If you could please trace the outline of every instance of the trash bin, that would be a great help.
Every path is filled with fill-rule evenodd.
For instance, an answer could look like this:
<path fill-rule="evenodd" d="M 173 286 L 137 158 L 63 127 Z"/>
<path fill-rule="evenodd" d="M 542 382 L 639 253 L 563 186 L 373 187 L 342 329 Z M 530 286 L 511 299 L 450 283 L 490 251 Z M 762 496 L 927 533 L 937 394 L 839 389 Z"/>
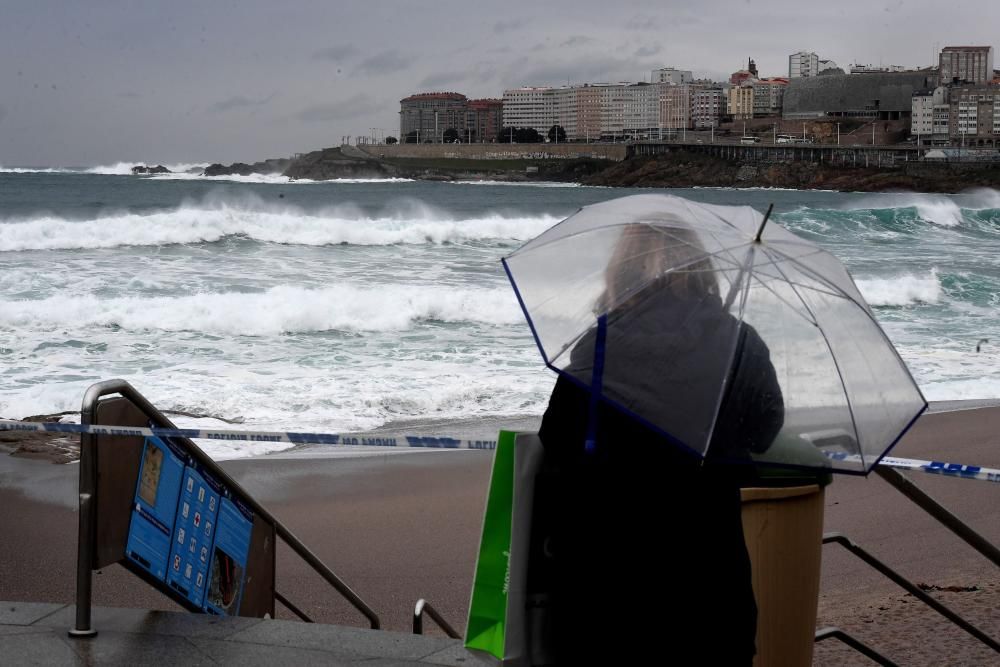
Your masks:
<path fill-rule="evenodd" d="M 758 619 L 756 641 L 757 654 L 754 663 L 756 667 L 811 665 L 812 659 L 820 579 L 824 502 L 824 486 L 829 481 L 826 476 L 778 476 L 762 478 L 762 485 L 742 489 L 742 515 L 746 543 L 752 565 L 753 587 L 758 608 Z"/>

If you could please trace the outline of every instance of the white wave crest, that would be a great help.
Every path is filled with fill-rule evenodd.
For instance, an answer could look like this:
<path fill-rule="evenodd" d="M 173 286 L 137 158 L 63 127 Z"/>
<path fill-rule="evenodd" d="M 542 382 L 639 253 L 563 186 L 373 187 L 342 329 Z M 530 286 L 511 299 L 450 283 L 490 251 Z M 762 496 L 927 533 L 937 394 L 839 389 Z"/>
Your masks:
<path fill-rule="evenodd" d="M 75 173 L 71 170 L 62 168 L 22 167 L 6 167 L 0 166 L 0 173 L 28 174 L 41 173 Z"/>
<path fill-rule="evenodd" d="M 155 167 L 162 163 L 149 163 L 142 161 L 135 161 L 133 162 L 120 162 L 113 164 L 96 166 L 85 169 L 83 173 L 102 175 L 131 175 L 133 166 Z M 201 170 L 208 166 L 209 163 L 175 163 L 161 165 L 177 174 L 187 172 L 194 170 Z"/>
<path fill-rule="evenodd" d="M 908 274 L 901 275 L 890 278 L 879 278 L 857 279 L 856 284 L 867 302 L 872 306 L 879 306 L 896 307 L 917 304 L 935 304 L 940 301 L 942 292 L 936 268 L 927 276 L 921 277 Z"/>
<path fill-rule="evenodd" d="M 213 334 L 259 336 L 330 331 L 403 331 L 422 321 L 469 322 L 491 325 L 510 325 L 521 321 L 521 315 L 512 290 L 495 288 L 465 289 L 442 286 L 386 285 L 374 288 L 346 284 L 324 289 L 310 289 L 294 286 L 279 286 L 260 293 L 232 292 L 149 298 L 127 297 L 101 299 L 90 295 L 82 297 L 57 296 L 35 301 L 0 301 L 0 327 L 25 328 L 46 331 L 63 327 L 112 326 L 127 330 L 194 331 Z"/>
<path fill-rule="evenodd" d="M 285 185 L 290 184 L 303 184 L 337 183 L 344 184 L 377 183 L 392 183 L 411 182 L 413 179 L 399 178 L 384 178 L 380 179 L 372 178 L 367 179 L 355 178 L 332 179 L 320 181 L 309 179 L 294 179 L 277 173 L 240 175 L 239 174 L 212 176 L 207 176 L 202 173 L 173 173 L 169 174 L 157 174 L 146 177 L 150 180 L 182 180 L 235 182 L 240 183 Z"/>
<path fill-rule="evenodd" d="M 316 246 L 337 244 L 376 245 L 441 243 L 494 239 L 525 240 L 538 234 L 559 220 L 548 216 L 525 218 L 504 217 L 497 214 L 462 220 L 448 220 L 447 215 L 419 205 L 395 215 L 368 217 L 349 204 L 316 213 L 307 213 L 294 207 L 282 208 L 268 206 L 258 200 L 239 207 L 224 202 L 182 206 L 177 209 L 151 214 L 120 213 L 107 215 L 94 220 L 72 221 L 57 217 L 40 217 L 32 220 L 0 222 L 0 251 L 103 248 L 215 242 L 227 237 L 242 236 L 262 242 Z"/>

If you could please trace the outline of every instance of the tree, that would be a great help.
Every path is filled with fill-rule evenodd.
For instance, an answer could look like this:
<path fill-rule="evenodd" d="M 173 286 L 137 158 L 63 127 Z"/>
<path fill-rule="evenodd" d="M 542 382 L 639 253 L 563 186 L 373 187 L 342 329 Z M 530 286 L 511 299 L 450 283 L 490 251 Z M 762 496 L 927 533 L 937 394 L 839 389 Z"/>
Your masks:
<path fill-rule="evenodd" d="M 503 143 L 541 143 L 543 139 L 542 135 L 533 128 L 518 128 L 508 127 L 501 130 L 497 137 L 498 142 Z"/>
<path fill-rule="evenodd" d="M 404 138 L 404 143 L 419 143 L 419 134 L 417 130 L 413 130 L 406 134 Z"/>
<path fill-rule="evenodd" d="M 550 142 L 566 143 L 566 133 L 564 129 L 561 125 L 553 125 L 548 131 L 548 138 Z"/>
<path fill-rule="evenodd" d="M 454 143 L 458 140 L 459 136 L 457 129 L 453 128 L 449 128 L 444 131 L 443 135 L 443 139 L 444 143 Z"/>
<path fill-rule="evenodd" d="M 386 145 L 393 145 L 397 143 L 397 141 L 396 137 L 392 136 L 386 136 L 384 141 Z"/>

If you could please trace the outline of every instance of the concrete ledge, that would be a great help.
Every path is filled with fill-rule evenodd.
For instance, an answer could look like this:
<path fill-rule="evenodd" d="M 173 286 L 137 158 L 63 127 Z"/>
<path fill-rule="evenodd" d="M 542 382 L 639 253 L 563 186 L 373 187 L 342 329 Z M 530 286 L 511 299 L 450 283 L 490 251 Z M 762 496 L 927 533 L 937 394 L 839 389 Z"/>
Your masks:
<path fill-rule="evenodd" d="M 359 663 L 407 666 L 445 665 L 450 667 L 473 666 L 482 664 L 463 648 L 460 641 L 447 638 L 291 621 L 217 617 L 187 613 L 94 607 L 92 613 L 93 625 L 99 635 L 88 639 L 70 638 L 67 633 L 75 618 L 75 606 L 22 602 L 0 602 L 0 653 L 5 664 L 52 664 L 56 665 L 117 664 L 239 664 L 243 667 L 254 665 L 294 664 L 355 665 Z"/>

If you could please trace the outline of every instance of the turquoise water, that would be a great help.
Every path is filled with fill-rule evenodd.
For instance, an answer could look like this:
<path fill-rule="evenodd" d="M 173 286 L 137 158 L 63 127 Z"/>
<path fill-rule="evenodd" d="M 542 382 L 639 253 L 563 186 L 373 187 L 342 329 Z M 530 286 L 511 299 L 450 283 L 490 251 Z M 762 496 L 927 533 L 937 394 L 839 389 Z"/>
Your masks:
<path fill-rule="evenodd" d="M 636 193 L 632 190 L 545 185 L 463 184 L 399 181 L 289 182 L 279 177 L 209 179 L 188 174 L 164 177 L 124 176 L 120 165 L 91 173 L 0 170 L 0 415 L 7 417 L 77 409 L 85 388 L 97 380 L 125 377 L 161 407 L 245 418 L 249 427 L 337 431 L 363 430 L 412 419 L 453 420 L 533 416 L 543 410 L 554 378 L 543 366 L 498 259 L 583 205 Z M 709 203 L 775 206 L 775 220 L 842 258 L 929 399 L 998 398 L 1000 385 L 994 370 L 1000 355 L 1000 192 L 985 190 L 958 196 L 749 190 L 692 189 L 669 192 Z M 992 340 L 975 353 L 980 338 Z"/>

